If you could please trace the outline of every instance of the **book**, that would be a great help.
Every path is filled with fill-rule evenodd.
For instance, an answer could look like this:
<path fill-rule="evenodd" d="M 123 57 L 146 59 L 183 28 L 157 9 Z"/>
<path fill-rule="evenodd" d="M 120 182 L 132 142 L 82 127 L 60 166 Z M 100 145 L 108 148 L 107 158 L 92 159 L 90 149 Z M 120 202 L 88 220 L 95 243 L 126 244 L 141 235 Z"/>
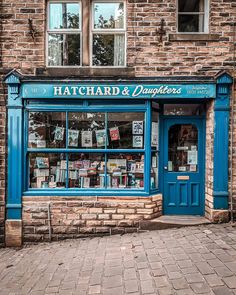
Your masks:
<path fill-rule="evenodd" d="M 57 126 L 54 131 L 54 141 L 63 141 L 64 137 L 64 127 L 61 127 Z"/>
<path fill-rule="evenodd" d="M 106 138 L 106 130 L 104 129 L 100 130 L 97 130 L 95 131 L 97 144 L 97 147 L 103 147 L 105 146 Z"/>
<path fill-rule="evenodd" d="M 36 177 L 40 177 L 43 176 L 41 177 L 45 176 L 45 177 L 49 176 L 49 169 L 34 169 L 34 176 Z"/>
<path fill-rule="evenodd" d="M 49 159 L 45 157 L 36 157 L 36 167 L 40 169 L 49 168 Z"/>
<path fill-rule="evenodd" d="M 81 132 L 82 138 L 82 147 L 92 147 L 92 131 L 88 130 L 90 131 L 83 131 Z"/>

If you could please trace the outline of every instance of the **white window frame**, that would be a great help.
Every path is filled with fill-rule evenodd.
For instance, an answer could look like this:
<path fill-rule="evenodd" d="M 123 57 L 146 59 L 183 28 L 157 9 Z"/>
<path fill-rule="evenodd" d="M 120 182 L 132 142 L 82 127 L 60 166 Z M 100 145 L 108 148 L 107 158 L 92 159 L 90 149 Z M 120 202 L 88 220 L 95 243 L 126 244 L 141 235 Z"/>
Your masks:
<path fill-rule="evenodd" d="M 204 12 L 179 12 L 179 0 L 176 0 L 177 14 L 177 19 L 176 24 L 177 22 L 177 33 L 182 34 L 208 34 L 209 32 L 209 0 L 203 0 L 204 2 Z M 200 32 L 182 32 L 178 30 L 179 28 L 179 15 L 203 15 L 204 19 L 204 31 Z M 189 0 L 185 0 L 187 1 Z"/>
<path fill-rule="evenodd" d="M 47 4 L 47 25 L 46 23 L 47 28 L 46 33 L 46 66 L 49 68 L 77 68 L 82 66 L 82 17 L 82 1 L 78 0 L 49 0 Z M 80 34 L 80 65 L 65 65 L 55 66 L 49 65 L 49 59 L 48 61 L 49 53 L 49 48 L 48 44 L 49 38 L 49 34 L 58 34 L 56 33 L 61 34 L 65 33 L 68 34 Z M 52 3 L 56 4 L 67 3 L 76 3 L 80 4 L 80 12 L 79 29 L 55 29 L 51 30 L 49 27 L 50 23 L 50 4 Z"/>
<path fill-rule="evenodd" d="M 91 20 L 90 25 L 90 47 L 89 51 L 90 61 L 90 67 L 95 68 L 124 68 L 126 67 L 127 59 L 127 20 L 126 16 L 127 14 L 126 5 L 126 1 L 122 0 L 118 0 L 114 1 L 110 0 L 92 0 L 90 20 Z M 112 34 L 116 35 L 120 34 L 124 35 L 125 40 L 124 45 L 125 46 L 124 51 L 124 65 L 120 66 L 114 66 L 116 65 L 110 66 L 99 66 L 93 65 L 93 34 L 104 34 L 102 35 L 108 34 Z M 121 3 L 121 1 L 124 5 L 124 28 L 120 29 L 94 29 L 94 7 L 95 3 Z"/>

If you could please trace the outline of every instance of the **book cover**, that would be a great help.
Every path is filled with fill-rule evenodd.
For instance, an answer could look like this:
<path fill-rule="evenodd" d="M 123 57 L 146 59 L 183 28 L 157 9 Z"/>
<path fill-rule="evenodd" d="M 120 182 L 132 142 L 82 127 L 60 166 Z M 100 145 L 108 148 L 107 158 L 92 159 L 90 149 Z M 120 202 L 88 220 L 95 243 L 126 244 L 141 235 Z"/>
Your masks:
<path fill-rule="evenodd" d="M 81 132 L 82 138 L 82 147 L 92 147 L 92 131 L 83 131 Z"/>
<path fill-rule="evenodd" d="M 77 130 L 68 130 L 68 146 L 71 147 L 78 147 L 79 131 Z"/>
<path fill-rule="evenodd" d="M 97 130 L 95 131 L 97 144 L 97 147 L 103 147 L 105 146 L 106 138 L 106 130 L 104 129 L 100 130 Z"/>
<path fill-rule="evenodd" d="M 49 159 L 45 157 L 36 157 L 36 167 L 40 169 L 49 168 Z"/>
<path fill-rule="evenodd" d="M 118 127 L 114 127 L 109 129 L 111 141 L 115 141 L 120 140 L 120 136 L 119 129 Z"/>
<path fill-rule="evenodd" d="M 64 137 L 64 127 L 61 127 L 57 126 L 54 131 L 54 141 L 63 141 Z"/>

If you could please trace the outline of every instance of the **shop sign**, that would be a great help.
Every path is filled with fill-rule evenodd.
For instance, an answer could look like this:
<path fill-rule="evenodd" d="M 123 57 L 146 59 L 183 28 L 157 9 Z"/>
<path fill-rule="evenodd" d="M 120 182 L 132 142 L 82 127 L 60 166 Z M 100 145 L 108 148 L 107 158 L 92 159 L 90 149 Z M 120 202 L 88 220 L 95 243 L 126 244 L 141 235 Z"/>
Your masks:
<path fill-rule="evenodd" d="M 26 98 L 127 98 L 135 99 L 140 98 L 150 99 L 161 98 L 215 98 L 215 84 L 195 84 L 177 85 L 157 84 L 159 85 L 151 84 L 137 84 L 133 85 L 125 84 L 108 85 L 102 84 L 70 84 L 66 85 L 60 84 L 34 84 L 32 83 L 23 85 L 23 97 Z"/>

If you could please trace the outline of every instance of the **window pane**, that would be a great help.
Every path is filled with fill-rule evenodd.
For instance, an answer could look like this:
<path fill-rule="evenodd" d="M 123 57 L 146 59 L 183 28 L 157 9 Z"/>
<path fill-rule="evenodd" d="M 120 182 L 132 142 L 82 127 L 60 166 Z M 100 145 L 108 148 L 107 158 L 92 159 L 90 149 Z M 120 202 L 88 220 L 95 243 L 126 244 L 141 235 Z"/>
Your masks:
<path fill-rule="evenodd" d="M 80 34 L 49 34 L 48 37 L 48 65 L 51 66 L 73 66 L 80 65 Z"/>
<path fill-rule="evenodd" d="M 158 187 L 158 153 L 154 152 L 152 152 L 151 165 L 151 189 L 157 189 Z"/>
<path fill-rule="evenodd" d="M 54 154 L 39 153 L 35 154 L 29 154 L 29 164 L 30 184 L 30 188 L 38 188 L 36 189 L 45 188 L 65 188 L 66 184 L 66 172 L 67 166 L 64 154 Z"/>
<path fill-rule="evenodd" d="M 131 148 L 135 149 L 144 148 L 144 132 L 145 128 L 144 119 L 144 113 L 137 113 L 125 112 L 123 113 L 108 113 L 108 140 L 109 144 L 108 147 L 112 149 L 127 149 Z"/>
<path fill-rule="evenodd" d="M 109 188 L 140 189 L 144 189 L 144 155 L 140 154 L 112 154 L 108 156 L 107 167 L 107 185 Z"/>
<path fill-rule="evenodd" d="M 68 147 L 73 148 L 105 148 L 106 139 L 105 120 L 105 113 L 69 113 L 69 119 L 68 142 Z"/>
<path fill-rule="evenodd" d="M 202 15 L 179 15 L 178 18 L 178 31 L 181 32 L 204 32 L 204 16 Z"/>
<path fill-rule="evenodd" d="M 168 132 L 168 171 L 179 172 L 197 172 L 198 168 L 198 132 L 197 128 L 193 125 L 184 125 L 176 124 L 171 127 Z"/>
<path fill-rule="evenodd" d="M 122 3 L 95 3 L 94 6 L 94 28 L 97 29 L 115 29 L 124 28 L 124 4 Z"/>
<path fill-rule="evenodd" d="M 151 144 L 152 148 L 157 149 L 159 149 L 159 113 L 156 111 L 152 111 L 152 123 L 151 140 Z"/>
<path fill-rule="evenodd" d="M 66 148 L 65 135 L 65 128 L 66 124 L 65 120 L 66 116 L 64 112 L 29 112 L 28 139 L 28 147 L 33 148 Z"/>
<path fill-rule="evenodd" d="M 104 155 L 98 154 L 69 154 L 69 188 L 103 188 L 105 185 L 105 173 L 104 169 L 105 165 L 105 160 Z"/>
<path fill-rule="evenodd" d="M 80 4 L 78 3 L 50 3 L 49 8 L 49 28 L 50 30 L 57 29 L 79 29 L 80 27 Z"/>
<path fill-rule="evenodd" d="M 164 115 L 172 115 L 183 116 L 181 115 L 188 116 L 194 116 L 203 115 L 205 111 L 205 105 L 201 104 L 165 104 L 164 107 Z"/>
<path fill-rule="evenodd" d="M 125 36 L 120 34 L 115 34 L 117 35 L 111 34 L 94 34 L 93 37 L 93 65 L 98 66 L 124 66 L 125 62 Z"/>
<path fill-rule="evenodd" d="M 179 12 L 203 12 L 204 10 L 204 0 L 179 0 L 178 2 L 178 6 Z"/>

